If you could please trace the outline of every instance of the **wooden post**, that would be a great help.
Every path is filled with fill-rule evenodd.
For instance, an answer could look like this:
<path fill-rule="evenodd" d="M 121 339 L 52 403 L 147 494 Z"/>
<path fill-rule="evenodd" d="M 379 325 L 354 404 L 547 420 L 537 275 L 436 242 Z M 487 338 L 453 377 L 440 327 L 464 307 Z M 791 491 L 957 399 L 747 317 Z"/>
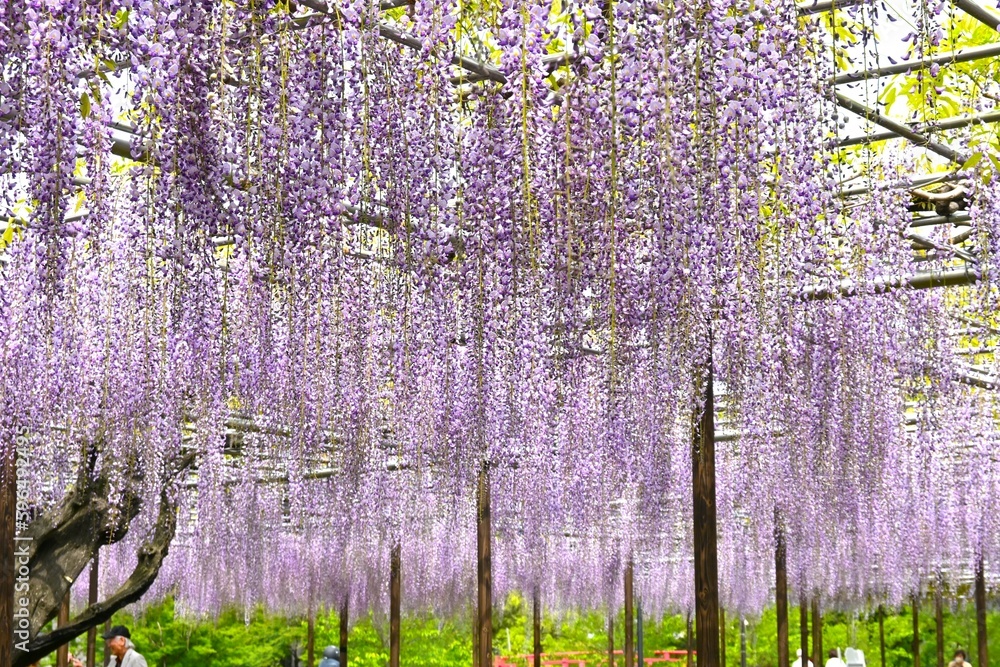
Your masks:
<path fill-rule="evenodd" d="M 401 587 L 400 544 L 398 543 L 393 546 L 391 553 L 390 578 L 390 646 L 389 667 L 400 667 L 400 605 Z"/>
<path fill-rule="evenodd" d="M 14 612 L 15 614 L 14 597 L 16 561 L 16 552 L 22 544 L 16 541 L 16 503 L 17 499 L 16 446 L 14 442 L 4 442 L 0 451 L 0 665 L 13 665 Z"/>
<path fill-rule="evenodd" d="M 914 667 L 920 667 L 920 648 L 919 625 L 919 596 L 915 593 L 912 597 L 912 614 L 913 628 L 912 645 L 913 663 Z"/>
<path fill-rule="evenodd" d="M 472 661 L 472 667 L 480 667 L 480 663 L 479 636 L 480 632 L 478 617 L 478 608 L 474 606 L 470 611 L 472 630 L 472 646 L 473 650 Z"/>
<path fill-rule="evenodd" d="M 935 620 L 936 642 L 936 649 L 937 667 L 945 667 L 944 635 L 943 626 L 943 597 L 941 589 L 941 579 L 939 576 L 937 584 L 938 584 L 935 596 Z"/>
<path fill-rule="evenodd" d="M 540 596 L 538 588 L 536 585 L 533 595 L 533 649 L 534 667 L 541 667 L 541 655 L 542 651 L 541 640 L 541 617 Z"/>
<path fill-rule="evenodd" d="M 492 588 L 491 565 L 491 510 L 490 483 L 488 465 L 485 461 L 479 473 L 478 483 L 477 532 L 478 558 L 477 563 L 478 593 L 478 612 L 477 616 L 479 667 L 492 667 L 493 660 L 492 651 Z"/>
<path fill-rule="evenodd" d="M 695 602 L 695 620 L 697 631 L 697 663 L 704 667 L 717 667 L 719 663 L 719 607 L 718 584 L 714 423 L 713 376 L 711 354 L 709 356 L 704 392 L 705 400 L 701 417 L 696 423 L 692 444 L 694 550 Z"/>
<path fill-rule="evenodd" d="M 626 566 L 624 581 L 624 649 L 625 667 L 635 667 L 635 660 L 633 640 L 634 623 L 633 596 L 633 585 L 634 567 L 631 559 Z"/>
<path fill-rule="evenodd" d="M 98 600 L 99 568 L 99 555 L 100 551 L 99 548 L 95 551 L 90 570 L 88 598 L 88 605 L 92 606 L 96 604 Z M 97 627 L 93 626 L 88 630 L 87 634 L 86 665 L 89 667 L 96 667 L 96 649 Z"/>
<path fill-rule="evenodd" d="M 608 649 L 609 667 L 614 667 L 614 612 L 609 608 L 608 619 Z"/>
<path fill-rule="evenodd" d="M 70 613 L 70 591 L 67 592 L 60 605 L 57 617 L 57 627 L 61 628 L 69 623 Z M 56 667 L 68 667 L 69 644 L 63 644 L 57 649 L 56 656 Z"/>
<path fill-rule="evenodd" d="M 822 617 L 820 611 L 819 597 L 817 593 L 812 599 L 812 654 L 815 667 L 821 667 L 825 662 L 823 651 L 822 630 Z"/>
<path fill-rule="evenodd" d="M 884 623 L 885 611 L 883 605 L 879 605 L 878 613 L 879 629 L 880 663 L 881 667 L 886 667 L 885 637 L 884 628 Z"/>
<path fill-rule="evenodd" d="M 315 625 L 314 612 L 310 611 L 307 622 L 307 667 L 315 667 Z"/>
<path fill-rule="evenodd" d="M 726 621 L 724 608 L 720 606 L 720 619 L 719 623 L 720 629 L 720 646 L 719 665 L 722 667 L 726 667 Z"/>
<path fill-rule="evenodd" d="M 801 661 L 801 667 L 808 667 L 810 659 L 809 644 L 810 635 L 809 628 L 809 612 L 808 599 L 804 591 L 805 587 L 803 585 L 803 589 L 800 593 L 800 633 Z"/>
<path fill-rule="evenodd" d="M 975 580 L 975 598 L 976 614 L 978 661 L 979 667 L 988 667 L 988 651 L 986 617 L 986 595 L 984 565 L 983 557 L 981 553 L 976 563 Z"/>
<path fill-rule="evenodd" d="M 777 621 L 778 667 L 790 667 L 789 658 L 789 642 L 787 587 L 786 553 L 784 537 L 780 519 L 780 513 L 776 508 L 775 513 L 775 538 L 776 542 L 775 559 L 775 569 L 776 581 L 775 588 Z"/>
<path fill-rule="evenodd" d="M 340 631 L 339 647 L 340 659 L 340 667 L 348 667 L 348 623 L 349 601 L 349 596 L 345 593 L 342 603 L 339 621 Z"/>

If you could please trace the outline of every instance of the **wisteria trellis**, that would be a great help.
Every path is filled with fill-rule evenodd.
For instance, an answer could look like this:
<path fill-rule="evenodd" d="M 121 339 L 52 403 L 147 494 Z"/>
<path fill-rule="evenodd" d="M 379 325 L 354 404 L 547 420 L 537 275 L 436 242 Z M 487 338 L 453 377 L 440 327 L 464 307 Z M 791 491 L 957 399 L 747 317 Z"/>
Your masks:
<path fill-rule="evenodd" d="M 650 613 L 691 606 L 690 434 L 711 341 L 722 431 L 718 457 L 721 586 L 726 607 L 752 613 L 767 604 L 773 574 L 774 516 L 784 516 L 792 583 L 842 605 L 901 600 L 937 573 L 958 579 L 980 555 L 991 563 L 1000 553 L 994 395 L 969 385 L 950 343 L 957 311 L 989 321 L 999 213 L 995 181 L 969 171 L 979 287 L 959 293 L 885 288 L 885 278 L 913 265 L 908 192 L 890 187 L 900 165 L 885 161 L 868 173 L 872 192 L 860 207 L 840 197 L 830 85 L 829 32 L 785 1 L 718 0 L 667 3 L 509 0 L 412 4 L 388 13 L 368 0 L 326 3 L 34 0 L 0 6 L 0 180 L 11 217 L 0 293 L 3 442 L 24 425 L 32 432 L 33 490 L 43 506 L 56 502 L 72 479 L 84 443 L 100 443 L 102 466 L 133 466 L 150 506 L 103 562 L 105 587 L 131 571 L 136 543 L 151 526 L 166 464 L 186 448 L 198 451 L 197 473 L 182 487 L 178 534 L 155 591 L 175 590 L 185 609 L 210 613 L 229 603 L 298 611 L 350 599 L 357 611 L 384 605 L 390 544 L 402 544 L 407 607 L 467 614 L 475 566 L 474 477 L 485 459 L 493 469 L 496 590 L 538 588 L 553 609 L 614 603 L 624 561 L 636 561 L 638 591 Z M 951 16 L 940 2 L 925 7 L 911 45 L 920 54 Z M 479 73 L 455 67 L 451 54 L 481 60 L 492 48 L 500 55 Z M 884 9 L 865 4 L 845 13 L 864 28 Z M 921 256 L 922 269 L 955 267 L 955 253 Z"/>

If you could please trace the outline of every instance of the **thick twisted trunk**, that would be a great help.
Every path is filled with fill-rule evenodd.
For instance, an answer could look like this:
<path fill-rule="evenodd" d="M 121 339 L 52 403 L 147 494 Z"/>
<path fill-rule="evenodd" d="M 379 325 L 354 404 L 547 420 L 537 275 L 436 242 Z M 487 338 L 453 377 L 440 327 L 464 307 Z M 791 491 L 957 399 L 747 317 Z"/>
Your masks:
<path fill-rule="evenodd" d="M 28 599 L 30 630 L 14 632 L 13 667 L 24 667 L 108 619 L 118 610 L 140 598 L 154 582 L 176 530 L 176 496 L 169 488 L 173 479 L 193 463 L 195 454 L 190 453 L 178 459 L 161 494 L 157 521 L 151 537 L 140 549 L 137 565 L 129 579 L 106 600 L 93 604 L 70 623 L 43 635 L 37 634 L 57 614 L 60 602 L 100 547 L 117 542 L 127 534 L 129 524 L 141 510 L 141 498 L 130 490 L 119 503 L 108 502 L 109 477 L 107 472 L 93 479 L 94 455 L 82 471 L 76 484 L 61 503 L 33 521 L 22 536 L 31 540 L 21 542 L 28 560 L 29 580 L 16 583 L 15 593 Z"/>

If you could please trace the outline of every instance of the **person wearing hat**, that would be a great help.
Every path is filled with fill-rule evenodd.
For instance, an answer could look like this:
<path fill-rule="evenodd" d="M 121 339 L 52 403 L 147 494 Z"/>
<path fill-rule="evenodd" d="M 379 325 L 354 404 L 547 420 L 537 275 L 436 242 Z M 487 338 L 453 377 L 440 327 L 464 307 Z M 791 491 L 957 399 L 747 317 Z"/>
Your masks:
<path fill-rule="evenodd" d="M 148 667 L 145 658 L 135 650 L 130 637 L 130 633 L 127 627 L 119 625 L 113 627 L 107 632 L 102 635 L 106 642 L 108 649 L 111 653 L 114 660 L 108 667 Z"/>
<path fill-rule="evenodd" d="M 338 647 L 330 645 L 326 647 L 323 653 L 323 657 L 319 664 L 319 667 L 340 667 L 340 653 Z"/>

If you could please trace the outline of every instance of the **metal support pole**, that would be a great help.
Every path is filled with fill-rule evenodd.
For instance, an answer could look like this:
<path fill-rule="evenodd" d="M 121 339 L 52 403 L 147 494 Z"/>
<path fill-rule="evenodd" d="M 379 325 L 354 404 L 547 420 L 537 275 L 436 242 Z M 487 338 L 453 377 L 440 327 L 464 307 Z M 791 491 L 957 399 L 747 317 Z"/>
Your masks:
<path fill-rule="evenodd" d="M 307 622 L 307 667 L 315 667 L 315 625 L 314 612 L 310 611 Z"/>
<path fill-rule="evenodd" d="M 935 620 L 936 642 L 936 649 L 937 667 L 945 667 L 944 633 L 943 626 L 943 598 L 941 588 L 941 579 L 939 576 L 938 581 L 938 585 L 935 596 Z"/>
<path fill-rule="evenodd" d="M 70 591 L 67 591 L 59 607 L 57 618 L 57 628 L 65 627 L 69 622 L 70 616 Z M 64 644 L 58 647 L 56 654 L 56 667 L 68 667 L 69 644 Z"/>
<path fill-rule="evenodd" d="M 478 611 L 477 616 L 479 667 L 492 667 L 492 588 L 491 565 L 491 511 L 490 482 L 488 464 L 484 462 L 478 477 L 477 538 L 478 552 L 477 567 L 478 589 Z"/>
<path fill-rule="evenodd" d="M 975 583 L 975 598 L 977 633 L 978 663 L 980 667 L 988 667 L 988 650 L 986 616 L 986 597 L 984 563 L 982 553 L 976 562 Z"/>
<path fill-rule="evenodd" d="M 614 612 L 609 608 L 608 617 L 608 651 L 609 667 L 614 667 Z"/>
<path fill-rule="evenodd" d="M 740 621 L 740 667 L 747 667 L 747 656 L 746 633 L 746 628 L 747 622 L 741 614 Z"/>
<path fill-rule="evenodd" d="M 703 667 L 717 667 L 719 663 L 719 611 L 717 545 L 715 451 L 713 379 L 712 359 L 710 355 L 708 360 L 704 391 L 705 400 L 702 414 L 696 423 L 692 441 L 695 604 L 695 619 L 697 631 L 697 663 Z"/>
<path fill-rule="evenodd" d="M 633 640 L 634 623 L 633 608 L 633 585 L 634 567 L 631 559 L 626 566 L 624 581 L 624 651 L 625 667 L 635 667 L 635 660 Z"/>
<path fill-rule="evenodd" d="M 809 629 L 809 612 L 808 599 L 804 591 L 800 592 L 800 633 L 801 661 L 801 667 L 808 667 L 810 658 L 809 645 L 810 634 Z"/>
<path fill-rule="evenodd" d="M 541 667 L 541 655 L 542 651 L 541 640 L 541 617 L 540 594 L 536 585 L 533 595 L 533 649 L 534 667 Z"/>
<path fill-rule="evenodd" d="M 644 648 L 644 638 L 643 617 L 641 601 L 640 599 L 636 604 L 637 610 L 637 622 L 636 626 L 637 634 L 637 662 L 639 667 L 643 667 L 645 663 Z"/>
<path fill-rule="evenodd" d="M 776 599 L 778 667 L 790 667 L 789 658 L 789 642 L 787 584 L 786 553 L 784 537 L 780 519 L 780 513 L 776 508 L 775 513 L 775 536 L 776 540 L 775 561 L 775 573 L 776 577 L 775 594 Z"/>
<path fill-rule="evenodd" d="M 348 630 L 349 596 L 345 593 L 342 603 L 339 620 L 340 632 L 339 645 L 340 667 L 348 667 Z"/>
<path fill-rule="evenodd" d="M 814 666 L 819 667 L 825 663 L 823 652 L 822 629 L 822 617 L 820 611 L 820 603 L 818 594 L 812 598 L 812 651 Z"/>
<path fill-rule="evenodd" d="M 686 649 L 686 663 L 687 667 L 694 667 L 693 641 L 693 636 L 694 632 L 691 614 L 689 611 L 687 616 Z"/>
<path fill-rule="evenodd" d="M 400 607 L 401 585 L 400 546 L 397 542 L 393 547 L 391 553 L 390 578 L 390 646 L 389 667 L 400 667 Z"/>
<path fill-rule="evenodd" d="M 98 601 L 99 569 L 99 558 L 100 548 L 95 551 L 91 566 L 89 580 L 88 603 L 91 606 L 95 605 Z M 96 667 L 96 650 L 97 626 L 92 626 L 87 633 L 87 642 L 86 665 L 89 667 Z"/>
<path fill-rule="evenodd" d="M 886 667 L 885 635 L 884 630 L 884 619 L 885 615 L 884 606 L 880 604 L 878 613 L 879 625 L 879 635 L 880 657 L 881 661 L 880 663 L 881 667 Z"/>

